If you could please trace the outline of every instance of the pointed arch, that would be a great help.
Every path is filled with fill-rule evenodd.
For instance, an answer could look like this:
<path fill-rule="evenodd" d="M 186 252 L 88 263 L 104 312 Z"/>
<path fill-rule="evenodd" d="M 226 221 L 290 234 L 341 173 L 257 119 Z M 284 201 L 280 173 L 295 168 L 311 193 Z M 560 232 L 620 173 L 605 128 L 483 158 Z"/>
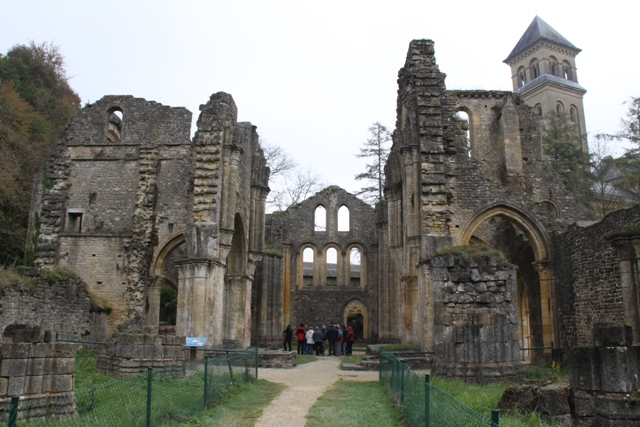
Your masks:
<path fill-rule="evenodd" d="M 369 318 L 368 311 L 365 305 L 361 300 L 356 298 L 351 300 L 345 304 L 343 311 L 343 324 L 354 327 L 355 326 L 359 330 L 353 329 L 358 339 L 369 339 Z M 362 335 L 358 335 L 359 331 Z"/>

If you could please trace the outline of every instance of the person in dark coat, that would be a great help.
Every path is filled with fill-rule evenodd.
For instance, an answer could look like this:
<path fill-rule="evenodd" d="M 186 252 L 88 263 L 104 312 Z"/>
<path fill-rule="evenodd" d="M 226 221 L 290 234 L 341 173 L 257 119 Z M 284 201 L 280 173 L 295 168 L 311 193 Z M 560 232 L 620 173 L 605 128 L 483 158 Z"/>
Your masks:
<path fill-rule="evenodd" d="M 313 336 L 314 344 L 315 356 L 319 356 L 324 352 L 322 343 L 323 339 L 321 329 L 317 326 L 316 325 L 315 330 Z"/>
<path fill-rule="evenodd" d="M 329 350 L 328 354 L 329 356 L 333 355 L 335 356 L 339 356 L 339 351 L 336 352 L 337 348 L 336 343 L 337 345 L 338 335 L 338 331 L 335 325 L 331 324 L 327 330 L 327 339 L 329 343 Z"/>
<path fill-rule="evenodd" d="M 346 354 L 351 356 L 352 352 L 352 347 L 355 340 L 356 339 L 355 334 L 352 327 L 350 326 L 349 326 L 347 331 L 346 340 L 347 344 L 346 349 Z"/>
<path fill-rule="evenodd" d="M 284 343 L 284 350 L 287 351 L 287 347 L 288 347 L 288 351 L 292 351 L 291 346 L 293 334 L 293 331 L 291 325 L 287 325 L 286 329 L 283 331 Z"/>

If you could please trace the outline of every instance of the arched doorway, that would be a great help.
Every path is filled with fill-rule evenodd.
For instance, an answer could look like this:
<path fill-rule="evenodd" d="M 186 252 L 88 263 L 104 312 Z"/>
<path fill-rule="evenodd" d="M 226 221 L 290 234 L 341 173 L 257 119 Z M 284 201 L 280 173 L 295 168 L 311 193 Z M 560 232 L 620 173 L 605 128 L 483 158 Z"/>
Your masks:
<path fill-rule="evenodd" d="M 500 250 L 508 261 L 518 267 L 518 290 L 517 301 L 520 336 L 521 348 L 540 347 L 548 348 L 544 352 L 549 353 L 555 336 L 553 314 L 552 271 L 549 256 L 549 238 L 543 225 L 535 219 L 518 208 L 504 204 L 500 204 L 487 207 L 475 214 L 471 220 L 463 227 L 460 241 L 463 245 L 481 242 Z M 531 354 L 525 351 L 526 356 Z"/>
<path fill-rule="evenodd" d="M 177 320 L 178 294 L 178 289 L 179 277 L 177 264 L 185 258 L 184 235 L 181 231 L 168 239 L 161 247 L 154 259 L 151 266 L 150 273 L 151 280 L 147 292 L 147 316 L 146 323 L 148 327 L 156 328 L 160 326 L 176 326 Z"/>
<path fill-rule="evenodd" d="M 356 339 L 368 339 L 369 337 L 368 317 L 365 305 L 359 299 L 354 299 L 347 303 L 344 310 L 343 319 L 344 324 L 352 327 L 356 335 Z"/>

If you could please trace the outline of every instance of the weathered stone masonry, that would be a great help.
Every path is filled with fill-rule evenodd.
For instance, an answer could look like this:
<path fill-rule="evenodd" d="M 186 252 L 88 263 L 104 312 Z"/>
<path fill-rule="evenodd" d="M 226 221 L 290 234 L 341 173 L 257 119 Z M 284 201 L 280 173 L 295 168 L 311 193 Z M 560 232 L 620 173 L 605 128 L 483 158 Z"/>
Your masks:
<path fill-rule="evenodd" d="M 253 272 L 262 252 L 265 201 L 269 174 L 255 128 L 249 123 L 237 123 L 237 109 L 230 95 L 218 92 L 202 107 L 196 136 L 190 141 L 191 113 L 183 108 L 174 108 L 128 96 L 108 96 L 82 110 L 74 117 L 36 180 L 30 231 L 37 239 L 36 264 L 46 268 L 61 265 L 70 267 L 86 281 L 91 291 L 114 309 L 108 318 L 107 330 L 110 334 L 119 326 L 127 331 L 158 328 L 160 290 L 163 285 L 176 289 L 178 295 L 177 332 L 181 335 L 210 337 L 209 345 L 248 345 L 250 338 L 250 300 Z"/>

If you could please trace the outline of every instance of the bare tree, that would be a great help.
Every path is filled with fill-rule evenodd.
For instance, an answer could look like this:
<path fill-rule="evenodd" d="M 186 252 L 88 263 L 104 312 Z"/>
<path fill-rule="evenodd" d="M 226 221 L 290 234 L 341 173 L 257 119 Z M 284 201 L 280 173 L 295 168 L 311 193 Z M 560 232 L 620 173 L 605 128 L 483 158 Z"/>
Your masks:
<path fill-rule="evenodd" d="M 310 169 L 303 169 L 282 147 L 272 144 L 262 142 L 262 147 L 269 167 L 271 171 L 269 184 L 271 189 L 267 202 L 267 211 L 280 210 L 285 210 L 291 206 L 300 203 L 317 192 L 324 188 L 326 184 L 320 175 Z"/>

